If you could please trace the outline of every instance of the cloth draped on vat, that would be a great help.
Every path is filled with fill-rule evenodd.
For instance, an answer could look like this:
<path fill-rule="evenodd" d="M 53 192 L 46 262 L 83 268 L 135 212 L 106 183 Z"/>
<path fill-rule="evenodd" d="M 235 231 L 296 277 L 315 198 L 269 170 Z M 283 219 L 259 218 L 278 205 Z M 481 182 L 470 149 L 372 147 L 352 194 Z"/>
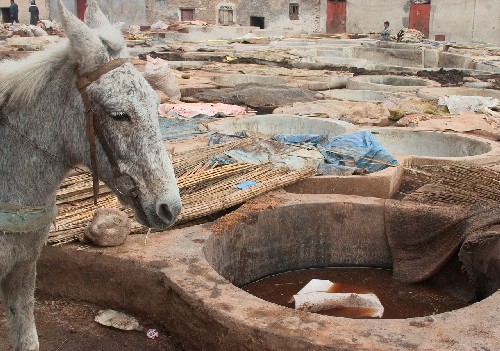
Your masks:
<path fill-rule="evenodd" d="M 464 296 L 470 299 L 475 298 L 483 298 L 490 295 L 500 288 L 500 206 L 490 207 L 475 206 L 471 207 L 455 206 L 438 206 L 406 201 L 387 200 L 385 208 L 386 233 L 393 260 L 393 273 L 395 278 L 405 282 L 414 283 L 421 282 L 428 279 L 443 279 L 452 282 L 454 278 L 442 277 L 450 273 L 448 265 L 456 265 L 454 271 L 464 275 L 468 285 L 465 289 Z"/>

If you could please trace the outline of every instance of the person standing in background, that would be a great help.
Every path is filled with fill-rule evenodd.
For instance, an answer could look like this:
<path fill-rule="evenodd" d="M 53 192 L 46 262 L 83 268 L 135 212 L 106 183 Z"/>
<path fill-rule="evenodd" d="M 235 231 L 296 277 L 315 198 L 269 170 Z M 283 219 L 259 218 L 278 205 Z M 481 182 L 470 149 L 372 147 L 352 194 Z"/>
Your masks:
<path fill-rule="evenodd" d="M 18 6 L 15 2 L 14 0 L 11 0 L 10 9 L 10 21 L 12 24 L 16 22 L 17 23 L 19 23 L 18 16 Z"/>
<path fill-rule="evenodd" d="M 385 21 L 384 24 L 384 29 L 381 33 L 381 40 L 388 41 L 392 40 L 391 39 L 391 29 L 389 28 L 390 24 L 389 21 Z"/>
<path fill-rule="evenodd" d="M 39 10 L 35 3 L 35 0 L 31 0 L 31 4 L 29 8 L 30 16 L 30 25 L 37 25 L 39 20 Z"/>

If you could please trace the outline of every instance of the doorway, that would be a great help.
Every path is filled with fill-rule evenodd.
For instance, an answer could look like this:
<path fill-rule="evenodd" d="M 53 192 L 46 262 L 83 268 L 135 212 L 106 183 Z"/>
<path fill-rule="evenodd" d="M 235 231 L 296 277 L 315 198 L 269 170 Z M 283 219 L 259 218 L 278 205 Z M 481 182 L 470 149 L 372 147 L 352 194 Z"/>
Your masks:
<path fill-rule="evenodd" d="M 263 17 L 251 16 L 250 19 L 250 26 L 257 27 L 261 28 L 259 29 L 264 29 L 265 27 L 265 18 Z"/>
<path fill-rule="evenodd" d="M 86 9 L 86 0 L 77 0 L 77 17 L 81 20 L 82 20 L 83 22 Z"/>
<path fill-rule="evenodd" d="M 10 23 L 10 9 L 8 8 L 1 8 L 2 22 L 5 23 Z"/>
<path fill-rule="evenodd" d="M 219 24 L 224 25 L 231 25 L 234 23 L 233 20 L 233 10 L 225 9 L 219 9 Z"/>
<path fill-rule="evenodd" d="M 429 38 L 429 30 L 430 14 L 431 6 L 430 2 L 425 4 L 417 4 L 412 2 L 410 5 L 409 24 L 409 28 L 418 30 L 424 34 L 425 38 Z"/>
<path fill-rule="evenodd" d="M 346 33 L 346 1 L 334 0 L 329 0 L 327 3 L 327 14 L 326 33 L 333 33 L 331 34 L 340 33 Z"/>

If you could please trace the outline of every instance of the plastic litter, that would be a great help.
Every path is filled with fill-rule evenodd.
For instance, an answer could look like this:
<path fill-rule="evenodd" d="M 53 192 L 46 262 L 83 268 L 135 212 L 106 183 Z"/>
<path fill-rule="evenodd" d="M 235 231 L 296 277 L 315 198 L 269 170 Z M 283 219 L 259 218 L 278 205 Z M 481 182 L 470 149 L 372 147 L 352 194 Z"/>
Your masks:
<path fill-rule="evenodd" d="M 149 339 L 153 339 L 153 340 L 157 338 L 158 336 L 159 338 L 159 332 L 155 329 L 148 329 L 147 333 L 146 334 Z"/>
<path fill-rule="evenodd" d="M 140 325 L 137 319 L 124 313 L 109 309 L 107 310 L 100 310 L 97 314 L 94 321 L 102 325 L 111 327 L 122 330 L 130 331 L 134 330 L 138 331 L 142 331 L 143 329 Z"/>
<path fill-rule="evenodd" d="M 254 181 L 244 180 L 243 181 L 236 185 L 236 188 L 240 189 L 238 190 L 243 190 L 252 186 L 256 185 L 258 183 Z"/>

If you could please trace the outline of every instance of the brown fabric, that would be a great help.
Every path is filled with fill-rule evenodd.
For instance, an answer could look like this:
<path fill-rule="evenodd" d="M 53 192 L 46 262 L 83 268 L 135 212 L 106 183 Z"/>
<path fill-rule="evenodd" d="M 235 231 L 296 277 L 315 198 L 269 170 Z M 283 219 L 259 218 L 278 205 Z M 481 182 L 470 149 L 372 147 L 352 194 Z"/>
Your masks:
<path fill-rule="evenodd" d="M 478 270 L 474 263 L 478 260 L 474 256 L 478 245 L 483 245 L 500 240 L 500 227 L 495 225 L 500 224 L 500 207 L 490 208 L 469 208 L 458 206 L 435 206 L 406 201 L 387 200 L 386 205 L 385 221 L 386 225 L 386 232 L 393 259 L 393 269 L 395 278 L 412 283 L 421 282 L 438 274 L 448 261 L 458 254 L 461 262 L 472 284 L 476 284 Z M 493 264 L 495 268 L 497 263 L 490 261 L 489 270 Z M 496 259 L 492 254 L 492 260 Z"/>

